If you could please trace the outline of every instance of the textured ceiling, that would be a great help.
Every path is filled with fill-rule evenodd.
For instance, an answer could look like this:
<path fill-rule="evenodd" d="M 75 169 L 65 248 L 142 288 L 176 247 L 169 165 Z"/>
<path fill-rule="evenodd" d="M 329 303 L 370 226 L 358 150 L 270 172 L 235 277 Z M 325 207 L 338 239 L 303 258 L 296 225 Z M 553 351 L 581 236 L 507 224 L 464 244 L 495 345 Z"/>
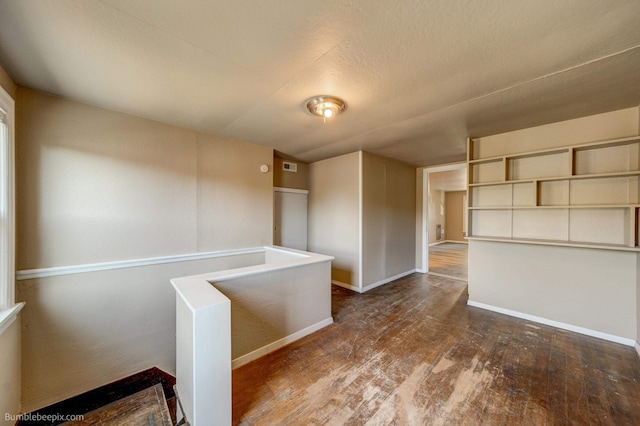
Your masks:
<path fill-rule="evenodd" d="M 467 136 L 482 136 L 636 105 L 640 104 L 640 0 L 400 0 L 251 1 L 153 0 L 0 0 L 0 64 L 16 83 L 70 99 L 268 146 L 302 161 L 314 161 L 362 149 L 420 166 L 463 160 Z M 338 95 L 348 102 L 347 111 L 326 124 L 304 111 L 305 99 L 318 94 Z"/>

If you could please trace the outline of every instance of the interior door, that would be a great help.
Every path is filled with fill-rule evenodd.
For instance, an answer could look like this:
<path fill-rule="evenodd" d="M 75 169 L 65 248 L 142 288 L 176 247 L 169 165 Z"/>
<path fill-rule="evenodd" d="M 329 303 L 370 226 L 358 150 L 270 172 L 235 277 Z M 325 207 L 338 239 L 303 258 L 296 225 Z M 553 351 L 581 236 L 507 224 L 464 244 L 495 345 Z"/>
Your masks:
<path fill-rule="evenodd" d="M 307 251 L 307 202 L 308 194 L 304 191 L 290 192 L 277 189 L 274 193 L 274 244 L 285 247 Z"/>

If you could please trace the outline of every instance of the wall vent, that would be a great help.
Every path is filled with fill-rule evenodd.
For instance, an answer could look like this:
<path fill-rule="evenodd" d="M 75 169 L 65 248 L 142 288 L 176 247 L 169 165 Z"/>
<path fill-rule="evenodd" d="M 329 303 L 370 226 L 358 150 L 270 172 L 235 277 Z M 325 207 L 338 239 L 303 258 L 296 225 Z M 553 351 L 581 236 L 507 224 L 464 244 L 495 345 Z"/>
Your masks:
<path fill-rule="evenodd" d="M 283 161 L 283 170 L 286 171 L 293 172 L 297 172 L 297 163 Z"/>

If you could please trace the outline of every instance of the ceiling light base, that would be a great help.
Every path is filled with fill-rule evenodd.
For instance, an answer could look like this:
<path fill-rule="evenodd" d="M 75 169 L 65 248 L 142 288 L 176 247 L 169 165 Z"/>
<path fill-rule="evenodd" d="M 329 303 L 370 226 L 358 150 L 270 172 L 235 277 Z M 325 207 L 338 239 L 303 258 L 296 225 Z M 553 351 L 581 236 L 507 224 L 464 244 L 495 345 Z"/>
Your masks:
<path fill-rule="evenodd" d="M 307 101 L 307 108 L 310 113 L 316 116 L 322 117 L 326 123 L 326 119 L 331 118 L 340 113 L 346 109 L 346 104 L 342 99 L 332 96 L 323 95 L 321 96 L 317 96 L 312 98 Z"/>

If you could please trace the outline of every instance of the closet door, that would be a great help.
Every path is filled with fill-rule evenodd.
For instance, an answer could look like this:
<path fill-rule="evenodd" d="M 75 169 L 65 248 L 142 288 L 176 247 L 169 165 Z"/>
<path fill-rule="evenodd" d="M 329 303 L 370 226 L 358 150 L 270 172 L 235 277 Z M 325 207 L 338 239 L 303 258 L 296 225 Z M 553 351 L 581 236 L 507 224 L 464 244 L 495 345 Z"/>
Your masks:
<path fill-rule="evenodd" d="M 288 190 L 281 188 L 274 190 L 274 244 L 285 247 L 307 251 L 307 204 L 308 192 L 299 190 Z"/>

